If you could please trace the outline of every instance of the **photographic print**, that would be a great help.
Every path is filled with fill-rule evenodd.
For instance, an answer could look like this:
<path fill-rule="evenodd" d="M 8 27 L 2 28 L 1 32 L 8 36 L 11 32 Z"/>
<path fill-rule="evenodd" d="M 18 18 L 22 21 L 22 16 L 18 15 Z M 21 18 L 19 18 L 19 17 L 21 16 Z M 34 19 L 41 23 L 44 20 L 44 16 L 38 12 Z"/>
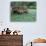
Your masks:
<path fill-rule="evenodd" d="M 36 5 L 37 5 L 36 2 L 32 1 L 34 2 L 29 2 L 17 1 L 19 2 L 15 1 L 12 1 L 10 4 L 10 21 L 13 22 L 32 22 L 36 21 L 36 8 L 37 10 Z"/>

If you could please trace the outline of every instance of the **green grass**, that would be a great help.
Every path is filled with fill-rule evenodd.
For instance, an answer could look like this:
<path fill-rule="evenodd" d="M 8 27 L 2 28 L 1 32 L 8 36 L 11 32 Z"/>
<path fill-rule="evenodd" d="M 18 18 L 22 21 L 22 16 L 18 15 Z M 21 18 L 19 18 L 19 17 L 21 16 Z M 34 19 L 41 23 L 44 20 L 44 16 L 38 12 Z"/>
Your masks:
<path fill-rule="evenodd" d="M 12 14 L 10 19 L 12 23 L 13 22 L 32 22 L 36 21 L 36 9 L 28 9 L 28 13 L 22 14 Z"/>

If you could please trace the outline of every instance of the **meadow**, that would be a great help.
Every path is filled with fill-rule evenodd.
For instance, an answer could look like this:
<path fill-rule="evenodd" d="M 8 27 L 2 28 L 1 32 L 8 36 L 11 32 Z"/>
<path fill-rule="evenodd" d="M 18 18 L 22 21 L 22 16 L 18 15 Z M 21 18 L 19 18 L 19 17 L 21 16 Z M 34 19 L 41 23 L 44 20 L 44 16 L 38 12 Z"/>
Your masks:
<path fill-rule="evenodd" d="M 28 9 L 28 13 L 18 14 L 11 14 L 11 19 L 10 17 L 11 22 L 35 22 L 36 20 L 36 9 Z"/>

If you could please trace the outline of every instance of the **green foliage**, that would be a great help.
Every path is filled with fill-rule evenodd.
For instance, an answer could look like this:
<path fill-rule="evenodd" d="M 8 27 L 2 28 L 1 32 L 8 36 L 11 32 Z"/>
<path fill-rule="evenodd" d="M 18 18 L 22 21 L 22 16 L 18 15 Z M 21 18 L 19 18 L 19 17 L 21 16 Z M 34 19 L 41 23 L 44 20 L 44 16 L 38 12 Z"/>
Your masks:
<path fill-rule="evenodd" d="M 26 6 L 27 8 L 36 9 L 36 2 L 11 2 L 11 7 L 12 7 L 16 6 L 14 7 L 18 6 L 16 7 L 24 6 L 22 7 Z"/>

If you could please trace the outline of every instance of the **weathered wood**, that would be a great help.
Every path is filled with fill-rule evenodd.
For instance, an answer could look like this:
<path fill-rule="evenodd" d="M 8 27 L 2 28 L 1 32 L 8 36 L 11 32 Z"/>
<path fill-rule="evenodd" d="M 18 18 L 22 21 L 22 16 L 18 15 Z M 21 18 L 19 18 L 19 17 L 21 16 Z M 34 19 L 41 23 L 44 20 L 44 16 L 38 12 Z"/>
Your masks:
<path fill-rule="evenodd" d="M 0 46 L 23 46 L 23 35 L 0 35 Z"/>

